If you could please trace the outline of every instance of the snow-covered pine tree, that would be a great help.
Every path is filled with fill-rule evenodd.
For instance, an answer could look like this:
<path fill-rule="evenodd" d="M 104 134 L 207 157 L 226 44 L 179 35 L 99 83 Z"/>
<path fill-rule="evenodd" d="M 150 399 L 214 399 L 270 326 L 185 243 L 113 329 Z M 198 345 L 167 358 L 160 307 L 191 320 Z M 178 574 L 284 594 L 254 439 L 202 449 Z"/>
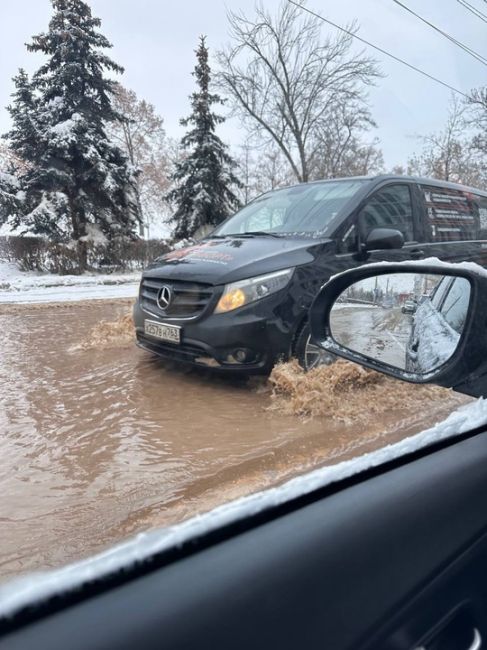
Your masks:
<path fill-rule="evenodd" d="M 26 72 L 21 68 L 17 76 L 13 78 L 15 90 L 12 95 L 13 103 L 8 107 L 13 123 L 12 130 L 2 137 L 10 142 L 7 147 L 10 154 L 14 153 L 17 161 L 22 163 L 13 168 L 3 169 L 3 201 L 4 217 L 9 216 L 9 224 L 15 228 L 22 226 L 22 215 L 29 212 L 40 197 L 40 193 L 25 192 L 31 178 L 33 169 L 38 161 L 37 156 L 41 153 L 37 143 L 38 129 L 36 119 L 36 103 L 32 87 Z M 17 189 L 15 201 L 11 198 L 14 185 Z"/>
<path fill-rule="evenodd" d="M 2 137 L 10 141 L 10 148 L 15 151 L 16 155 L 23 160 L 30 160 L 34 162 L 34 157 L 38 149 L 36 141 L 37 134 L 36 115 L 36 104 L 32 87 L 27 74 L 24 69 L 20 68 L 18 74 L 13 79 L 15 90 L 12 96 L 14 101 L 8 108 L 12 118 L 13 124 L 13 129 Z"/>
<path fill-rule="evenodd" d="M 172 177 L 175 187 L 167 195 L 167 200 L 175 206 L 175 211 L 170 221 L 175 224 L 174 237 L 179 238 L 190 238 L 202 227 L 216 225 L 225 219 L 239 205 L 239 201 L 232 188 L 241 186 L 233 171 L 236 165 L 228 153 L 226 146 L 215 133 L 216 126 L 224 122 L 224 118 L 212 111 L 212 105 L 224 103 L 219 96 L 210 92 L 210 68 L 208 62 L 208 49 L 203 35 L 196 53 L 198 61 L 193 73 L 199 89 L 191 95 L 192 114 L 180 121 L 183 126 L 193 125 L 192 129 L 185 134 L 181 141 L 181 149 L 186 153 L 178 164 Z"/>
<path fill-rule="evenodd" d="M 12 217 L 16 215 L 20 205 L 19 188 L 18 180 L 15 176 L 0 169 L 0 226 Z"/>
<path fill-rule="evenodd" d="M 20 181 L 26 196 L 26 209 L 20 219 L 26 229 L 56 239 L 73 239 L 79 248 L 81 271 L 86 267 L 86 242 L 92 240 L 99 242 L 119 237 L 134 236 L 139 220 L 137 203 L 134 199 L 134 173 L 125 155 L 107 138 L 106 123 L 123 119 L 113 108 L 111 99 L 116 83 L 105 77 L 105 70 L 120 73 L 124 70 L 102 52 L 112 44 L 97 30 L 101 23 L 99 19 L 92 16 L 90 7 L 82 0 L 51 0 L 54 12 L 47 32 L 33 37 L 28 51 L 44 53 L 48 58 L 33 76 L 30 86 L 34 108 L 32 115 L 32 133 L 19 134 L 24 118 L 23 109 L 27 102 L 27 94 L 18 99 L 24 77 L 17 77 L 17 95 L 10 110 L 14 123 L 13 129 L 8 136 L 14 151 L 28 163 L 29 169 Z"/>

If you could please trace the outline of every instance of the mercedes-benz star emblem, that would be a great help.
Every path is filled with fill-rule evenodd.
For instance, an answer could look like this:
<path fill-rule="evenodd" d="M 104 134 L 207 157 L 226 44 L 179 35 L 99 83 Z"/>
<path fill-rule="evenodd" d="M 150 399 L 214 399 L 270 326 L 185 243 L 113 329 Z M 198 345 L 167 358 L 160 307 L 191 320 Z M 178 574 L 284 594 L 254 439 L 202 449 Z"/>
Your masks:
<path fill-rule="evenodd" d="M 157 296 L 157 304 L 160 309 L 164 311 L 168 308 L 171 303 L 172 299 L 172 291 L 170 287 L 164 284 L 160 289 Z"/>

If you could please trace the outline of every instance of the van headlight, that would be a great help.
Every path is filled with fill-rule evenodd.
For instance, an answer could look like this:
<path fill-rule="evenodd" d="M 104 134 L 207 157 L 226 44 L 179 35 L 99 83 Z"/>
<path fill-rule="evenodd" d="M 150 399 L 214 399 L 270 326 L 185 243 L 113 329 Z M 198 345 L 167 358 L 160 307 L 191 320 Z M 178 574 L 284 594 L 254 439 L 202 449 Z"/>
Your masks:
<path fill-rule="evenodd" d="M 294 267 L 284 270 L 271 273 L 240 281 L 226 285 L 223 293 L 215 309 L 215 313 L 225 313 L 233 310 L 277 292 L 286 287 L 290 280 L 294 271 Z"/>

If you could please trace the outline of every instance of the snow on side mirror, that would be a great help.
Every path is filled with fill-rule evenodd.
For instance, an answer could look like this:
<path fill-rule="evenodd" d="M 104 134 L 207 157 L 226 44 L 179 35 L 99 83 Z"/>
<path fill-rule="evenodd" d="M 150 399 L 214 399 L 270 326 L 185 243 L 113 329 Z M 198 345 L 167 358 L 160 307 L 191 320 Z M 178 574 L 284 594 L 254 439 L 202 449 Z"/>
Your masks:
<path fill-rule="evenodd" d="M 313 304 L 310 315 L 312 336 L 316 344 L 334 354 L 404 380 L 417 383 L 434 383 L 476 396 L 487 395 L 487 271 L 473 264 L 455 265 L 438 262 L 431 264 L 405 262 L 401 264 L 374 264 L 351 270 L 334 277 L 321 291 Z"/>

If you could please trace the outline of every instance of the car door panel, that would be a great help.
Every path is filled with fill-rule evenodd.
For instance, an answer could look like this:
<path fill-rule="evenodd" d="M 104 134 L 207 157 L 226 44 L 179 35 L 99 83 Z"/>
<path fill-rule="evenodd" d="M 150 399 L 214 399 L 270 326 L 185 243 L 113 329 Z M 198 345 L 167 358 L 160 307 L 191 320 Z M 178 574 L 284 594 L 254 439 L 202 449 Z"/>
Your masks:
<path fill-rule="evenodd" d="M 328 488 L 332 493 L 297 507 L 241 532 L 232 532 L 208 547 L 198 550 L 198 543 L 189 555 L 119 586 L 66 607 L 7 634 L 0 641 L 0 648 L 18 649 L 45 648 L 208 648 L 410 648 L 463 601 L 472 602 L 473 622 L 486 637 L 485 573 L 487 564 L 485 497 L 487 490 L 487 433 L 481 433 L 360 481 L 355 479 L 344 489 Z"/>
<path fill-rule="evenodd" d="M 383 629 L 379 635 L 372 635 L 365 648 L 383 648 L 389 650 L 399 650 L 403 648 L 450 649 L 463 648 L 467 650 L 471 647 L 476 629 L 485 647 L 486 631 L 485 621 L 487 609 L 487 595 L 485 581 L 487 569 L 487 539 L 484 535 L 452 562 L 395 616 L 387 624 L 387 633 Z"/>
<path fill-rule="evenodd" d="M 434 257 L 450 263 L 469 262 L 474 262 L 482 266 L 487 267 L 487 241 L 482 240 L 476 241 L 440 242 L 428 242 L 420 246 L 424 252 L 424 258 Z"/>

